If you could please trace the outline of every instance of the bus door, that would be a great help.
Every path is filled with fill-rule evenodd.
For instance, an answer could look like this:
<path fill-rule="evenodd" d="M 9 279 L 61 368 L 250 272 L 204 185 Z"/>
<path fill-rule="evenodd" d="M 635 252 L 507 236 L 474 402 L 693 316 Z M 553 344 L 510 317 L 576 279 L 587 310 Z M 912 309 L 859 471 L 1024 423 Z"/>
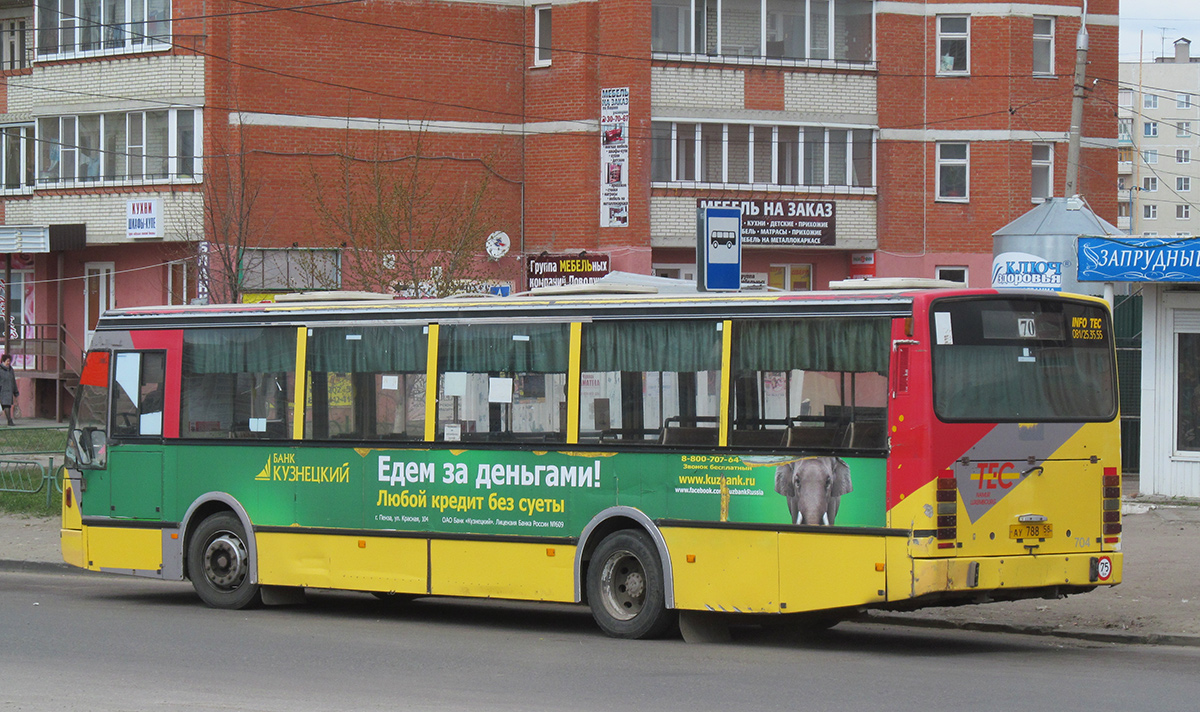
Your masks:
<path fill-rule="evenodd" d="M 110 477 L 112 484 L 109 516 L 140 519 L 157 519 L 161 516 L 163 484 L 161 439 L 163 431 L 163 409 L 165 390 L 165 351 L 114 352 L 113 358 L 109 442 Z"/>

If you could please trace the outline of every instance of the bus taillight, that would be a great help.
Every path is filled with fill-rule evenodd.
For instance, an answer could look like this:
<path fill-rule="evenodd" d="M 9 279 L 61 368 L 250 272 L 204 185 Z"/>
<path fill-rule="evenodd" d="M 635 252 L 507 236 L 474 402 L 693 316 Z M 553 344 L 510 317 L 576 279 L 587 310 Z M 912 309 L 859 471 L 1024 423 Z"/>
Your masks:
<path fill-rule="evenodd" d="M 1121 494 L 1120 477 L 1116 467 L 1106 467 L 1103 471 L 1103 488 L 1102 513 L 1104 543 L 1109 544 L 1118 543 L 1122 528 L 1120 517 L 1121 505 Z"/>
<path fill-rule="evenodd" d="M 939 549 L 946 549 L 955 548 L 957 535 L 956 523 L 957 505 L 957 483 L 952 470 L 945 470 L 936 481 L 937 522 L 936 537 L 939 541 L 937 545 Z"/>

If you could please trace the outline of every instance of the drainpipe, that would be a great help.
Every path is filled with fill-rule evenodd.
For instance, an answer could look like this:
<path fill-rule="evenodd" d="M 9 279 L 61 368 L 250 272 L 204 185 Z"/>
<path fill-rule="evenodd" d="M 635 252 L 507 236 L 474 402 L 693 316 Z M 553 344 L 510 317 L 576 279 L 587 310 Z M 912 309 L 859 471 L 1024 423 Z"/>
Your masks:
<path fill-rule="evenodd" d="M 1076 60 L 1066 173 L 1064 197 L 1070 197 L 1078 193 L 1078 180 L 1080 153 L 1080 143 L 1082 126 L 1087 58 L 1089 40 L 1086 27 L 1087 21 L 1087 0 L 1083 0 L 1081 23 L 1076 42 Z"/>

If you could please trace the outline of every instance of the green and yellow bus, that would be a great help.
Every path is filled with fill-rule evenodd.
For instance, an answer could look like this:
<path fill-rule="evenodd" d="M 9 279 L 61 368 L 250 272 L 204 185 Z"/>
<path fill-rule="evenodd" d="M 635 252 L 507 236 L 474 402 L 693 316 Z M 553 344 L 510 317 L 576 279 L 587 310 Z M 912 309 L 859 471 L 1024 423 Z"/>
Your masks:
<path fill-rule="evenodd" d="M 288 599 L 306 588 L 356 590 L 387 596 L 457 596 L 586 603 L 606 634 L 633 639 L 661 635 L 687 610 L 835 619 L 854 611 L 1065 595 L 1119 582 L 1121 576 L 1118 406 L 1111 314 L 1102 300 L 1048 293 L 913 289 L 906 291 L 733 294 L 571 294 L 400 301 L 293 301 L 270 304 L 122 309 L 102 315 L 85 358 L 71 423 L 61 537 L 64 560 L 81 568 L 190 582 L 206 604 L 229 609 Z"/>

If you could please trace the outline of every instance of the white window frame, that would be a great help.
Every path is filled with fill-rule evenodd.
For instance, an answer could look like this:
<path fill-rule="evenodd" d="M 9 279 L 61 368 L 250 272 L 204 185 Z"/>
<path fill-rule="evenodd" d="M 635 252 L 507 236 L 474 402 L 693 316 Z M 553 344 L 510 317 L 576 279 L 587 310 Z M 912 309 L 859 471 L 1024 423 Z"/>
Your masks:
<path fill-rule="evenodd" d="M 970 44 L 971 24 L 969 15 L 948 14 L 935 16 L 936 27 L 935 58 L 936 73 L 940 76 L 969 76 L 971 68 L 971 49 Z M 943 59 L 942 44 L 943 40 L 951 41 L 964 40 L 966 48 L 964 62 L 965 68 L 957 70 L 952 68 L 945 68 Z M 943 31 L 943 21 L 953 19 L 960 19 L 966 22 L 966 30 L 962 32 L 948 31 Z"/>
<path fill-rule="evenodd" d="M 533 39 L 534 57 L 533 66 L 538 67 L 550 66 L 552 62 L 552 5 L 537 5 L 533 7 L 534 21 L 534 35 Z M 543 32 L 549 36 L 545 38 L 545 44 L 543 45 Z"/>
<path fill-rule="evenodd" d="M 1176 137 L 1182 138 L 1191 137 L 1191 121 L 1179 121 L 1176 125 Z"/>
<path fill-rule="evenodd" d="M 1190 163 L 1190 149 L 1176 149 L 1176 163 L 1181 164 L 1186 164 Z"/>
<path fill-rule="evenodd" d="M 93 317 L 97 318 L 105 311 L 116 307 L 115 292 L 115 262 L 86 262 L 84 267 L 83 294 L 85 338 L 84 348 L 88 348 L 94 331 L 91 327 Z M 89 289 L 94 279 L 98 288 L 98 296 L 97 313 L 93 315 L 89 295 Z"/>
<path fill-rule="evenodd" d="M 1031 189 L 1033 184 L 1032 176 L 1040 172 L 1046 173 L 1047 196 L 1032 195 L 1031 199 L 1033 203 L 1041 203 L 1054 194 L 1054 145 L 1050 143 L 1033 143 L 1031 149 L 1035 151 L 1039 148 L 1046 148 L 1048 159 L 1039 159 L 1035 157 L 1031 159 Z"/>
<path fill-rule="evenodd" d="M 1154 176 L 1145 176 L 1143 179 L 1142 192 L 1158 192 L 1158 178 Z"/>
<path fill-rule="evenodd" d="M 1192 106 L 1191 97 L 1193 96 L 1189 93 L 1178 93 L 1176 96 L 1176 109 L 1190 109 Z"/>
<path fill-rule="evenodd" d="M 1190 176 L 1176 176 L 1176 192 L 1190 192 Z"/>
<path fill-rule="evenodd" d="M 43 165 L 42 151 L 36 152 L 35 171 L 37 187 L 54 187 L 167 183 L 184 184 L 201 182 L 203 174 L 202 110 L 189 108 L 165 108 L 148 111 L 111 112 L 88 114 L 40 117 L 38 127 L 45 122 L 57 122 L 59 134 L 57 178 L 50 178 L 49 174 L 55 164 Z M 79 145 L 79 124 L 82 117 L 99 117 L 100 145 L 93 149 L 101 161 L 98 177 L 90 178 L 82 174 L 81 149 Z M 148 156 L 147 113 L 167 112 L 166 143 L 167 158 L 166 175 L 159 175 L 150 169 L 154 156 Z M 124 156 L 126 160 L 125 173 L 108 177 L 108 161 L 116 159 L 105 149 L 106 123 L 116 117 L 126 123 Z M 193 137 L 191 154 L 192 172 L 180 175 L 179 117 L 185 111 L 193 114 Z M 137 174 L 131 170 L 130 161 L 141 160 L 141 171 Z M 61 167 L 69 162 L 74 172 L 70 175 L 63 175 Z M 131 127 L 136 124 L 141 126 L 137 136 Z M 69 128 L 70 140 L 62 138 Z M 38 140 L 44 145 L 48 139 L 43 137 Z M 135 116 L 141 119 L 136 122 L 132 121 Z M 138 148 L 138 153 L 130 152 Z"/>
<path fill-rule="evenodd" d="M 970 201 L 970 143 L 961 141 L 936 142 L 935 149 L 935 202 L 950 202 L 965 203 Z M 964 187 L 964 196 L 946 196 L 942 194 L 942 178 L 943 168 L 963 166 L 965 172 Z M 961 159 L 955 158 L 943 158 L 942 154 L 945 147 L 959 145 L 965 147 L 965 158 Z"/>
<path fill-rule="evenodd" d="M 1158 109 L 1158 97 L 1156 94 L 1148 93 L 1144 93 L 1142 99 L 1142 107 L 1145 109 Z"/>
<path fill-rule="evenodd" d="M 1158 163 L 1158 149 L 1146 149 L 1141 152 L 1143 161 L 1146 165 L 1153 165 Z"/>
<path fill-rule="evenodd" d="M 1158 137 L 1158 122 L 1154 121 L 1143 121 L 1143 137 L 1150 138 L 1154 138 Z"/>
<path fill-rule="evenodd" d="M 1033 20 L 1034 29 L 1032 37 L 1033 45 L 1036 49 L 1040 44 L 1047 46 L 1049 66 L 1041 69 L 1037 65 L 1037 54 L 1035 50 L 1032 58 L 1033 64 L 1033 76 L 1053 76 L 1055 72 L 1055 39 L 1056 23 L 1055 18 L 1051 16 L 1040 16 L 1034 15 Z M 1037 26 L 1038 22 L 1050 22 L 1049 33 L 1037 33 Z"/>
<path fill-rule="evenodd" d="M 1153 203 L 1145 203 L 1143 206 L 1143 219 L 1148 220 L 1156 220 L 1158 216 L 1157 213 L 1157 205 Z"/>
<path fill-rule="evenodd" d="M 1131 108 L 1133 105 L 1133 93 L 1132 89 L 1118 89 L 1118 106 Z"/>
<path fill-rule="evenodd" d="M 36 167 L 30 163 L 35 160 L 36 154 L 36 124 L 9 124 L 0 126 L 0 170 L 0 193 L 7 195 L 32 193 L 36 184 Z M 19 149 L 20 155 L 17 159 L 21 172 L 24 173 L 27 166 L 33 169 L 33 176 L 28 178 L 23 175 L 19 181 L 19 185 L 15 187 L 9 187 L 5 178 L 8 162 L 8 149 L 6 132 L 14 129 L 20 131 Z"/>
<path fill-rule="evenodd" d="M 34 4 L 34 61 L 52 61 L 67 58 L 101 56 L 161 51 L 172 46 L 173 36 L 173 0 L 165 0 L 165 17 L 150 19 L 151 10 L 163 9 L 153 0 L 124 0 L 121 6 L 123 16 L 118 23 L 105 15 L 112 5 L 104 0 L 73 0 L 73 13 L 61 10 L 63 0 L 36 0 Z M 95 48 L 81 49 L 85 39 L 85 27 L 83 21 L 86 4 L 96 6 L 99 12 L 98 37 Z M 56 33 L 60 41 L 54 41 L 54 51 L 43 52 L 42 42 L 46 33 Z M 52 27 L 45 22 L 47 14 L 58 18 Z M 155 24 L 153 35 L 149 34 L 151 24 Z M 135 10 L 140 10 L 140 19 L 135 18 Z M 64 43 L 71 49 L 62 50 Z M 61 41 L 66 34 L 66 42 Z"/>
<path fill-rule="evenodd" d="M 1186 203 L 1176 204 L 1176 219 L 1185 220 L 1190 220 L 1190 204 Z"/>
<path fill-rule="evenodd" d="M 1132 118 L 1118 118 L 1118 140 L 1124 142 L 1132 142 Z"/>
<path fill-rule="evenodd" d="M 961 272 L 963 276 L 962 284 L 966 285 L 970 285 L 969 276 L 969 267 L 965 265 L 943 265 L 935 267 L 935 278 L 940 280 L 950 278 L 945 274 L 948 272 Z M 949 280 L 952 281 L 959 281 L 957 280 Z"/>

